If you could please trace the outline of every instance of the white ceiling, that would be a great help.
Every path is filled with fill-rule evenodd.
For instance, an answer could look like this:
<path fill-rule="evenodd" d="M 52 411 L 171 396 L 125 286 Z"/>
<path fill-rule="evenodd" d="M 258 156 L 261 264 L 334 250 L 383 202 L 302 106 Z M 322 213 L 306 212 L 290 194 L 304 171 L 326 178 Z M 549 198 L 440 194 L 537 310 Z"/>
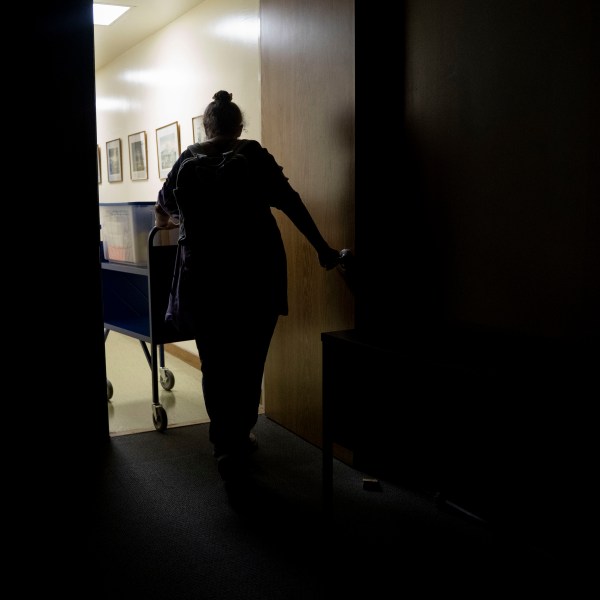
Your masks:
<path fill-rule="evenodd" d="M 124 52 L 167 25 L 205 0 L 99 0 L 100 3 L 126 5 L 133 7 L 110 26 L 94 26 L 95 60 L 95 67 L 97 71 Z"/>

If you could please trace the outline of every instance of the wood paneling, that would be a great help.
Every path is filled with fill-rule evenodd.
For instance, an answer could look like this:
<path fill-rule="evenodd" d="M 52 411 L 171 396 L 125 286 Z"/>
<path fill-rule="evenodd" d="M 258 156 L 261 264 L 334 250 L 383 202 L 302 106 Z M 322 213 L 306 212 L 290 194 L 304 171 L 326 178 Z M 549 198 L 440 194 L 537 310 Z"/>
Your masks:
<path fill-rule="evenodd" d="M 298 191 L 330 245 L 340 249 L 354 246 L 355 59 L 354 2 L 346 0 L 262 0 L 261 5 L 261 81 L 262 143 L 277 159 L 294 188 Z M 321 332 L 348 328 L 354 326 L 354 298 L 339 270 L 325 271 L 320 266 L 315 252 L 284 215 L 275 211 L 286 246 L 288 261 L 290 314 L 279 320 L 265 369 L 265 412 L 272 419 L 311 442 L 320 445 L 322 433 L 322 402 Z"/>

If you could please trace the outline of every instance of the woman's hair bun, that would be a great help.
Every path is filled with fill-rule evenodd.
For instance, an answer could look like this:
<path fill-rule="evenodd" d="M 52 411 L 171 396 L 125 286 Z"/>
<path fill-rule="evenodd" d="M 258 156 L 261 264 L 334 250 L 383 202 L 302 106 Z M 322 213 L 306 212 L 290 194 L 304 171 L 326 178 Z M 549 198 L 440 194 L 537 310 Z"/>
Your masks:
<path fill-rule="evenodd" d="M 226 92 L 228 91 L 221 90 L 214 94 L 213 98 L 216 103 L 228 103 L 232 101 L 232 93 Z"/>

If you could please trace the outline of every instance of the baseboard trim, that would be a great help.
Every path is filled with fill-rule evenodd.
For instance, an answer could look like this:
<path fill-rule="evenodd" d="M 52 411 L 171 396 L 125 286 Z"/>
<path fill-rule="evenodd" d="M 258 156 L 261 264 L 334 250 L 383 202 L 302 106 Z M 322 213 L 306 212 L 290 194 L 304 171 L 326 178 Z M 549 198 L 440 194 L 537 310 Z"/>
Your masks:
<path fill-rule="evenodd" d="M 164 344 L 164 351 L 173 356 L 179 359 L 193 367 L 200 369 L 201 367 L 199 356 L 174 344 Z"/>

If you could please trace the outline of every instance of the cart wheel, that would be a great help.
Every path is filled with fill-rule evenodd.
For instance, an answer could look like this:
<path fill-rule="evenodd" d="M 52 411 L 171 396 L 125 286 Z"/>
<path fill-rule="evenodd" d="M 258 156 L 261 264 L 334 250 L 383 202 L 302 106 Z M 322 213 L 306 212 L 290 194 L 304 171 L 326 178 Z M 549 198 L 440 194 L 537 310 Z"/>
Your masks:
<path fill-rule="evenodd" d="M 164 431 L 167 427 L 168 423 L 167 413 L 163 407 L 159 405 L 160 406 L 153 406 L 153 422 L 156 430 L 160 431 Z"/>
<path fill-rule="evenodd" d="M 113 396 L 113 387 L 111 382 L 107 378 L 107 398 L 109 402 Z"/>
<path fill-rule="evenodd" d="M 175 378 L 173 373 L 168 369 L 162 368 L 160 372 L 160 382 L 162 387 L 166 390 L 170 390 L 174 387 L 175 383 Z"/>

